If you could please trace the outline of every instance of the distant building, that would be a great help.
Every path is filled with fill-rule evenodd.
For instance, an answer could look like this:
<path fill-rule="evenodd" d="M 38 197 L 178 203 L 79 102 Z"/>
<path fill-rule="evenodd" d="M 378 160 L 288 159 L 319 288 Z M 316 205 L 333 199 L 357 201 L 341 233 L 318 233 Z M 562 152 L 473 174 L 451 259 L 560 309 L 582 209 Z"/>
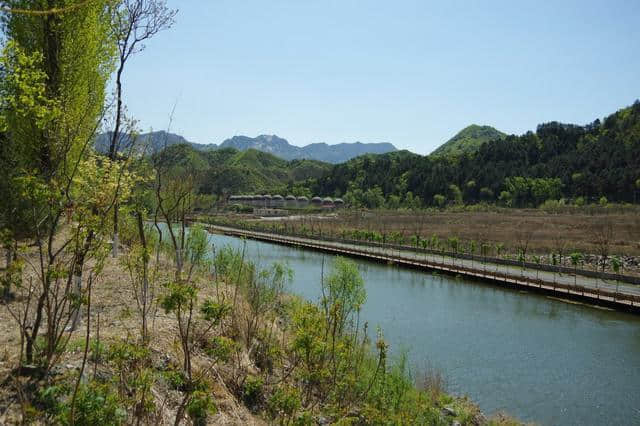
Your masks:
<path fill-rule="evenodd" d="M 280 195 L 274 195 L 271 199 L 271 207 L 277 208 L 284 207 L 284 198 Z"/>
<path fill-rule="evenodd" d="M 314 207 L 321 207 L 326 209 L 337 208 L 341 208 L 345 206 L 345 202 L 340 198 L 336 198 L 315 196 L 310 200 L 305 196 L 301 196 L 297 197 L 290 194 L 285 197 L 278 194 L 274 195 L 265 194 L 259 195 L 230 195 L 227 202 L 232 205 L 251 206 L 255 208 L 262 209 L 296 208 L 303 208 L 311 205 Z"/>
<path fill-rule="evenodd" d="M 297 200 L 295 196 L 291 195 L 287 195 L 285 198 L 285 203 L 286 207 L 297 207 Z"/>
<path fill-rule="evenodd" d="M 333 199 L 329 197 L 325 197 L 322 201 L 322 206 L 325 208 L 332 208 L 334 207 L 334 203 Z"/>
<path fill-rule="evenodd" d="M 272 208 L 254 208 L 253 213 L 256 215 L 264 217 L 274 217 L 287 216 L 288 214 L 287 210 Z"/>
<path fill-rule="evenodd" d="M 252 195 L 251 205 L 256 206 L 263 206 L 265 201 L 264 202 L 264 197 L 261 195 L 254 195 L 253 197 Z"/>

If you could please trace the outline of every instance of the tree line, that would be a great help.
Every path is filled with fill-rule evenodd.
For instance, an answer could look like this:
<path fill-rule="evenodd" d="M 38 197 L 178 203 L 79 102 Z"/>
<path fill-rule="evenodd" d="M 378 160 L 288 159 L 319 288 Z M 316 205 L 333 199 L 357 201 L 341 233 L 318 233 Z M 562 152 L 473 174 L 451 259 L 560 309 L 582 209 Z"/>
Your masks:
<path fill-rule="evenodd" d="M 585 126 L 572 125 L 552 122 L 539 125 L 535 132 L 530 131 L 520 136 L 513 135 L 485 143 L 475 152 L 446 157 L 438 156 L 421 156 L 404 151 L 378 155 L 363 156 L 335 166 L 324 176 L 309 183 L 312 192 L 344 197 L 351 204 L 373 208 L 385 205 L 392 207 L 401 205 L 409 208 L 450 204 L 496 203 L 516 207 L 535 207 L 548 200 L 570 200 L 578 204 L 600 200 L 633 203 L 640 201 L 640 102 L 636 101 L 633 105 Z"/>

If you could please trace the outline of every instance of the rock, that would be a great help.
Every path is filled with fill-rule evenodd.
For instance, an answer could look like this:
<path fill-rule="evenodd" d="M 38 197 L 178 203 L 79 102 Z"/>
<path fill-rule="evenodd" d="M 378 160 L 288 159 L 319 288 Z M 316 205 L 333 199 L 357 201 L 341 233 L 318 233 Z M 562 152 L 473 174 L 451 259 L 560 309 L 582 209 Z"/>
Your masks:
<path fill-rule="evenodd" d="M 452 424 L 452 426 L 461 426 L 461 423 L 460 422 L 456 420 L 457 421 L 453 421 Z"/>
<path fill-rule="evenodd" d="M 443 411 L 445 415 L 454 417 L 457 415 L 455 411 L 452 407 L 448 406 L 443 407 Z"/>
<path fill-rule="evenodd" d="M 331 423 L 331 421 L 325 417 L 323 416 L 318 416 L 316 419 L 316 423 L 319 425 L 327 425 Z"/>
<path fill-rule="evenodd" d="M 360 416 L 360 410 L 358 409 L 351 409 L 347 415 L 347 417 L 352 417 L 359 418 Z"/>

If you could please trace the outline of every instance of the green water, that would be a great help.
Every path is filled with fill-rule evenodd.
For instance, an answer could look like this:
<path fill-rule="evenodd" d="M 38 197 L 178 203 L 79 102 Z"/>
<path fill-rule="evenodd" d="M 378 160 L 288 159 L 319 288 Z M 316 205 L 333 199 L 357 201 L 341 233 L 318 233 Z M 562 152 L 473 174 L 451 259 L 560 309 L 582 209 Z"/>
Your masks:
<path fill-rule="evenodd" d="M 445 376 L 449 393 L 469 396 L 478 403 L 486 414 L 504 411 L 522 420 L 543 424 L 581 425 L 640 424 L 640 317 L 561 301 L 484 284 L 363 261 L 356 260 L 366 284 L 367 300 L 361 315 L 374 331 L 379 324 L 395 352 L 406 351 L 415 369 L 436 368 Z M 265 266 L 275 261 L 288 263 L 295 273 L 291 291 L 311 300 L 318 300 L 322 253 L 247 240 L 245 256 Z M 244 242 L 236 238 L 211 234 L 211 240 L 217 245 L 230 245 L 240 248 Z"/>

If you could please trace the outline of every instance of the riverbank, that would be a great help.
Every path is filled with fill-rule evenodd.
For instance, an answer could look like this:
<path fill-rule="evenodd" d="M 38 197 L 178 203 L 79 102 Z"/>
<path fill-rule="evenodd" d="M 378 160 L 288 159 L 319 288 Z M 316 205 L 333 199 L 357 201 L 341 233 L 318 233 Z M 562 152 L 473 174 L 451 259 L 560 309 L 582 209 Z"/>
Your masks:
<path fill-rule="evenodd" d="M 501 415 L 488 420 L 470 400 L 446 395 L 437 374 L 414 374 L 415 381 L 410 379 L 405 365 L 386 356 L 389 348 L 382 334 L 374 343 L 345 317 L 326 318 L 321 305 L 308 303 L 279 291 L 275 294 L 279 274 L 275 269 L 267 269 L 268 279 L 239 251 L 218 251 L 208 272 L 198 273 L 192 287 L 198 295 L 189 302 L 193 308 L 192 338 L 187 349 L 191 355 L 193 378 L 186 378 L 182 369 L 186 353 L 179 336 L 187 323 L 177 317 L 169 302 L 181 303 L 172 286 L 172 261 L 161 260 L 151 266 L 160 273 L 152 278 L 158 302 L 153 307 L 147 344 L 140 341 L 140 320 L 135 285 L 137 252 L 126 248 L 119 259 L 106 258 L 98 279 L 92 285 L 89 314 L 59 350 L 55 365 L 44 376 L 30 374 L 41 368 L 16 370 L 20 360 L 20 337 L 12 313 L 24 311 L 26 299 L 19 289 L 0 311 L 0 345 L 4 348 L 0 361 L 0 374 L 3 379 L 0 394 L 0 423 L 15 424 L 27 421 L 44 423 L 62 421 L 69 415 L 71 395 L 76 395 L 75 418 L 85 419 L 85 423 L 118 424 L 141 420 L 143 424 L 174 424 L 177 416 L 183 423 L 208 424 L 263 424 L 267 423 L 326 424 L 349 421 L 359 423 L 386 421 L 405 424 L 420 419 L 432 424 L 516 424 L 513 420 Z M 341 332 L 324 333 L 322 325 L 338 320 L 343 324 Z M 80 383 L 79 392 L 75 394 L 76 383 Z M 220 320 L 211 323 L 212 315 Z M 76 382 L 79 373 L 83 382 Z"/>
<path fill-rule="evenodd" d="M 384 331 L 392 356 L 406 356 L 414 371 L 438 370 L 447 384 L 446 389 L 456 395 L 468 395 L 486 413 L 505 411 L 523 420 L 543 424 L 579 424 L 587 426 L 633 423 L 637 421 L 640 398 L 635 390 L 640 379 L 640 348 L 637 344 L 640 331 L 640 317 L 574 301 L 558 300 L 545 295 L 467 280 L 463 277 L 439 274 L 372 261 L 362 258 L 354 258 L 366 285 L 367 299 L 362 308 L 361 323 L 368 322 L 373 340 L 378 326 Z M 211 233 L 209 242 L 219 248 L 229 246 L 245 251 L 245 256 L 266 266 L 275 261 L 285 262 L 295 271 L 290 290 L 311 302 L 322 298 L 320 278 L 331 256 L 319 251 Z"/>

